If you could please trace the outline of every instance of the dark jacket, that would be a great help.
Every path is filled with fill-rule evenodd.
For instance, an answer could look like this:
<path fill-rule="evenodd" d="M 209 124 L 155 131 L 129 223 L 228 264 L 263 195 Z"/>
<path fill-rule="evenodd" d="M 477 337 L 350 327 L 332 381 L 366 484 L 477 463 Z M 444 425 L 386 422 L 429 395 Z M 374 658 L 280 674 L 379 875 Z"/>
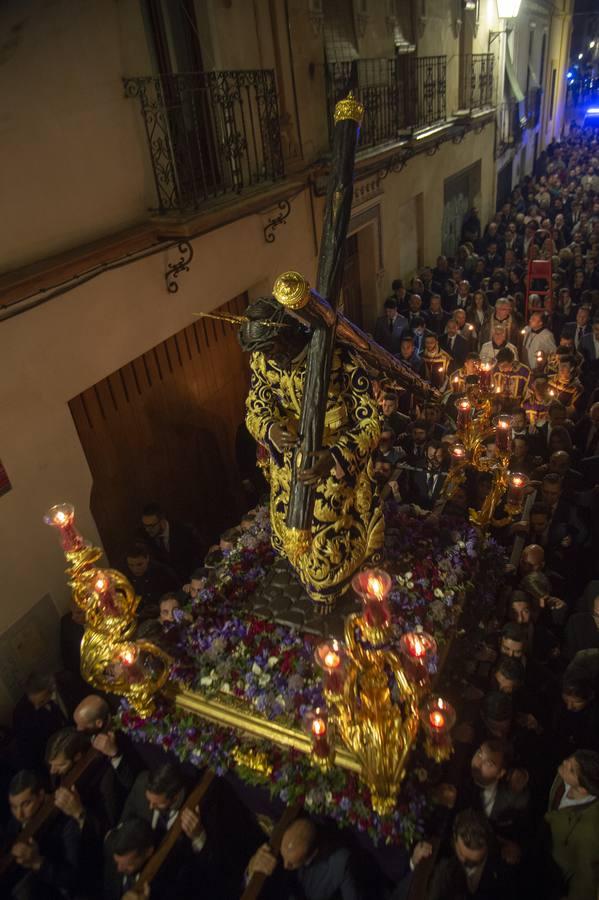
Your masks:
<path fill-rule="evenodd" d="M 7 893 L 1 895 L 21 900 L 62 900 L 74 897 L 84 875 L 80 870 L 81 832 L 79 826 L 72 818 L 60 814 L 49 822 L 36 839 L 43 861 L 41 868 L 36 872 L 14 865 L 4 878 L 2 888 L 6 885 Z M 22 826 L 15 819 L 11 819 L 2 843 L 9 847 L 17 841 Z"/>

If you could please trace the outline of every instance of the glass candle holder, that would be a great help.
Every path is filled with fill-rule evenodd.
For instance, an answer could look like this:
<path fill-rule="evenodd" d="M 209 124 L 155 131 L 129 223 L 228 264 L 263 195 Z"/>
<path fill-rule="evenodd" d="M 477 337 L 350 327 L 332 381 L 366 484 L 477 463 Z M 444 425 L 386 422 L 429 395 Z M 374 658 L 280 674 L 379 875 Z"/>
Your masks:
<path fill-rule="evenodd" d="M 457 443 L 452 445 L 450 450 L 451 460 L 452 467 L 458 466 L 465 461 L 466 457 L 466 449 L 462 443 Z"/>
<path fill-rule="evenodd" d="M 451 732 L 456 720 L 455 710 L 451 704 L 440 696 L 433 696 L 428 699 L 421 710 L 420 717 L 425 737 L 425 752 L 433 759 L 438 762 L 448 759 L 453 750 L 451 738 Z"/>
<path fill-rule="evenodd" d="M 52 506 L 43 517 L 43 521 L 47 524 L 58 529 L 62 548 L 65 553 L 73 552 L 83 548 L 84 542 L 74 525 L 74 517 L 75 511 L 73 505 L 68 503 L 63 503 Z"/>
<path fill-rule="evenodd" d="M 493 367 L 491 363 L 487 362 L 483 362 L 480 367 L 480 386 L 481 390 L 488 391 L 491 387 L 491 375 Z"/>
<path fill-rule="evenodd" d="M 331 746 L 329 740 L 329 734 L 328 717 L 326 711 L 317 706 L 306 718 L 307 727 L 312 739 L 312 756 L 317 761 L 324 762 L 330 759 L 331 753 Z"/>
<path fill-rule="evenodd" d="M 84 574 L 81 579 L 82 583 L 85 587 L 87 596 L 90 603 L 101 606 L 102 610 L 109 615 L 119 614 L 119 610 L 116 593 L 112 577 L 107 570 L 99 569 L 93 569 L 89 572 Z"/>
<path fill-rule="evenodd" d="M 498 451 L 504 453 L 509 452 L 511 444 L 511 420 L 510 416 L 504 415 L 498 418 L 496 428 L 495 440 Z"/>
<path fill-rule="evenodd" d="M 472 411 L 472 403 L 466 398 L 462 398 L 456 403 L 457 413 L 457 426 L 458 430 L 465 430 L 471 421 Z"/>
<path fill-rule="evenodd" d="M 509 473 L 508 478 L 507 505 L 513 508 L 520 508 L 523 502 L 525 489 L 528 483 L 528 477 L 522 473 L 515 472 Z"/>
<path fill-rule="evenodd" d="M 345 676 L 345 649 L 341 643 L 334 639 L 324 642 L 318 645 L 314 654 L 316 663 L 323 671 L 323 681 L 325 690 L 331 693 L 338 694 L 342 692 Z"/>
<path fill-rule="evenodd" d="M 352 587 L 361 597 L 364 605 L 363 618 L 368 628 L 384 628 L 390 621 L 390 610 L 386 599 L 392 584 L 391 578 L 385 571 L 378 569 L 369 569 L 359 573 L 352 579 Z"/>
<path fill-rule="evenodd" d="M 437 653 L 437 645 L 435 639 L 429 634 L 420 629 L 404 633 L 400 639 L 399 647 L 405 671 L 418 685 L 420 689 L 429 684 L 429 661 Z"/>

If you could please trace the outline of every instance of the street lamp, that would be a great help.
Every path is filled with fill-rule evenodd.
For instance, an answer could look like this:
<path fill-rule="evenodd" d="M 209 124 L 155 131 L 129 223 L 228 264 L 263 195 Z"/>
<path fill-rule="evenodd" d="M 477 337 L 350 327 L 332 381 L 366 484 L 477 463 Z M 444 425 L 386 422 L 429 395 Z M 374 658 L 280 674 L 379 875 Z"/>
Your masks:
<path fill-rule="evenodd" d="M 498 17 L 501 19 L 512 19 L 518 16 L 521 0 L 497 0 Z M 503 33 L 508 33 L 511 29 L 506 26 L 502 31 L 489 31 L 488 46 L 489 48 L 496 38 Z"/>
<path fill-rule="evenodd" d="M 518 14 L 521 2 L 521 0 L 497 0 L 498 18 L 515 18 Z"/>

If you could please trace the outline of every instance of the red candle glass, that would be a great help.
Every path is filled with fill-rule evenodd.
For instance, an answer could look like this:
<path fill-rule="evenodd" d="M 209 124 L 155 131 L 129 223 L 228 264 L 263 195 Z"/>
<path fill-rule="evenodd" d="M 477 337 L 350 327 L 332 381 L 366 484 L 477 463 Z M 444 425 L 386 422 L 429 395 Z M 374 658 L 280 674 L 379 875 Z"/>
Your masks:
<path fill-rule="evenodd" d="M 470 422 L 472 413 L 472 405 L 467 398 L 462 398 L 456 403 L 457 413 L 457 426 L 458 430 L 464 430 Z"/>
<path fill-rule="evenodd" d="M 452 466 L 456 466 L 460 464 L 465 460 L 466 456 L 466 451 L 464 445 L 460 443 L 455 443 L 457 444 L 452 445 L 450 452 L 451 456 Z"/>
<path fill-rule="evenodd" d="M 431 656 L 437 652 L 437 645 L 435 639 L 429 634 L 421 630 L 404 633 L 399 642 L 399 647 L 405 670 L 421 687 L 428 683 L 429 672 L 428 667 L 428 662 Z"/>
<path fill-rule="evenodd" d="M 499 416 L 496 427 L 496 435 L 495 440 L 498 451 L 504 453 L 509 452 L 511 444 L 511 418 L 508 416 Z"/>
<path fill-rule="evenodd" d="M 46 524 L 56 527 L 59 531 L 62 549 L 66 552 L 71 552 L 79 550 L 84 546 L 84 542 L 74 525 L 74 507 L 68 503 L 61 503 L 51 507 L 46 514 L 43 519 Z"/>
<path fill-rule="evenodd" d="M 452 705 L 442 697 L 437 696 L 431 698 L 425 703 L 420 715 L 422 724 L 428 738 L 435 743 L 441 743 L 447 739 L 455 723 L 456 717 L 455 711 Z"/>
<path fill-rule="evenodd" d="M 93 569 L 88 573 L 86 573 L 83 580 L 89 595 L 94 602 L 98 602 L 107 614 L 117 614 L 119 611 L 113 580 L 109 572 L 102 569 Z"/>
<path fill-rule="evenodd" d="M 480 371 L 480 386 L 481 390 L 489 390 L 491 386 L 491 375 L 493 366 L 490 362 L 485 362 L 481 364 Z"/>
<path fill-rule="evenodd" d="M 312 737 L 312 751 L 314 756 L 319 759 L 327 759 L 330 755 L 330 746 L 328 738 L 328 724 L 326 712 L 318 707 L 308 716 L 309 731 Z"/>
<path fill-rule="evenodd" d="M 391 578 L 385 571 L 378 569 L 368 569 L 356 574 L 352 580 L 352 587 L 361 597 L 364 603 L 364 611 L 363 616 L 366 623 L 369 627 L 382 627 L 389 623 L 390 617 L 390 611 L 386 599 L 392 584 Z"/>
<path fill-rule="evenodd" d="M 522 503 L 524 495 L 524 491 L 528 482 L 527 476 L 521 473 L 510 473 L 509 476 L 507 498 L 507 502 L 509 506 L 519 507 Z"/>
<path fill-rule="evenodd" d="M 345 658 L 345 651 L 343 646 L 336 640 L 332 640 L 318 645 L 315 651 L 315 661 L 323 671 L 323 679 L 325 690 L 334 693 L 340 693 L 343 687 L 345 672 L 344 666 Z"/>

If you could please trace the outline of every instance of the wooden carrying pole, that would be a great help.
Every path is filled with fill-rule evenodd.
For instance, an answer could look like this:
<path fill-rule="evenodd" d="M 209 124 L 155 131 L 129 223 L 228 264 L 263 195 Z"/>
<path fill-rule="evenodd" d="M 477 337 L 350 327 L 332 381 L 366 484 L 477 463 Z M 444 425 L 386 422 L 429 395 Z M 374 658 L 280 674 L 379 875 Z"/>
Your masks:
<path fill-rule="evenodd" d="M 32 839 L 53 819 L 60 814 L 60 810 L 56 807 L 53 792 L 47 796 L 39 810 L 19 833 L 15 841 L 25 843 Z M 79 780 L 93 763 L 101 758 L 102 754 L 91 747 L 74 765 L 70 772 L 61 779 L 61 787 L 69 789 L 77 784 Z M 15 861 L 11 853 L 7 852 L 0 857 L 0 875 L 4 874 Z"/>
<path fill-rule="evenodd" d="M 277 856 L 280 852 L 283 837 L 287 829 L 298 816 L 302 808 L 302 804 L 298 802 L 287 807 L 279 820 L 273 830 L 268 843 L 272 852 Z M 244 891 L 241 896 L 240 900 L 257 900 L 268 876 L 260 872 L 255 872 L 250 879 Z"/>
<path fill-rule="evenodd" d="M 150 884 L 159 871 L 182 833 L 181 814 L 185 809 L 195 810 L 206 794 L 215 776 L 213 770 L 207 769 L 202 778 L 189 794 L 179 811 L 175 820 L 157 849 L 148 860 L 134 886 L 135 892 L 139 892 L 146 884 Z"/>

